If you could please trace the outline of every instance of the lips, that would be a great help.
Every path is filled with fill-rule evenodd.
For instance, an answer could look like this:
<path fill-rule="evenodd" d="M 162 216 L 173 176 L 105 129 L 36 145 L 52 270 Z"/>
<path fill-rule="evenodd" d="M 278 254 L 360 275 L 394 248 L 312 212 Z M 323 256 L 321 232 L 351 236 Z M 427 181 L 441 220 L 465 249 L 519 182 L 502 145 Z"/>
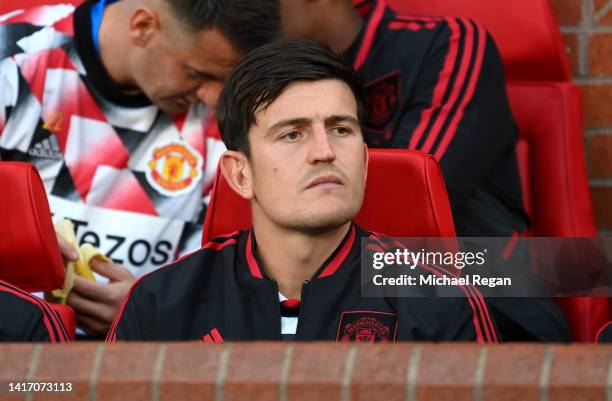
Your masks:
<path fill-rule="evenodd" d="M 317 178 L 310 183 L 305 189 L 324 189 L 333 188 L 344 185 L 341 179 L 336 176 L 332 175 L 322 176 Z"/>

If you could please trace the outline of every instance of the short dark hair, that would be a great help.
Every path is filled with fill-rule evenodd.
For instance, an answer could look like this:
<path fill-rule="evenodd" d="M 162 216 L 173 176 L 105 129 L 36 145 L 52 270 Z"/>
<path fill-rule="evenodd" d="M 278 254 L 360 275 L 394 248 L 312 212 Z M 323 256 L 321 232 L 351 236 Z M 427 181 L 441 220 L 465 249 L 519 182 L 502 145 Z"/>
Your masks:
<path fill-rule="evenodd" d="M 164 0 L 181 22 L 193 32 L 198 32 L 207 28 L 218 28 L 235 48 L 245 54 L 256 48 L 279 38 L 281 30 L 279 5 L 277 0 Z"/>
<path fill-rule="evenodd" d="M 217 121 L 223 141 L 228 149 L 240 151 L 250 158 L 248 133 L 251 126 L 255 121 L 255 115 L 260 109 L 264 109 L 281 95 L 289 84 L 298 81 L 316 81 L 326 79 L 337 79 L 347 84 L 353 93 L 357 107 L 357 116 L 361 125 L 365 121 L 366 115 L 365 93 L 361 80 L 351 66 L 340 56 L 335 53 L 326 45 L 311 39 L 301 38 L 297 39 L 282 39 L 259 48 L 248 54 L 232 71 L 220 95 L 217 112 Z"/>

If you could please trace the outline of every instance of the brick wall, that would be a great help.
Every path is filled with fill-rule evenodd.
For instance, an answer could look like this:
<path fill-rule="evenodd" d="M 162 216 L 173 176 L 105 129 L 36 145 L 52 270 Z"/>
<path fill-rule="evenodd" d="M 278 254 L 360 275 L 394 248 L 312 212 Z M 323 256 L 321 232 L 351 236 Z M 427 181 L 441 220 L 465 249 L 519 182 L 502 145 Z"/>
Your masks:
<path fill-rule="evenodd" d="M 74 343 L 66 345 L 12 344 L 0 345 L 0 400 L 77 400 L 81 401 L 148 400 L 162 401 L 213 400 L 358 401 L 423 401 L 502 400 L 506 401 L 555 400 L 609 400 L 612 377 L 612 346 L 594 345 L 563 345 L 559 346 L 530 344 L 500 345 L 483 347 L 475 344 L 412 344 L 368 345 L 317 343 L 253 343 L 249 344 L 155 343 L 125 344 Z M 73 393 L 53 394 L 8 395 L 6 382 L 26 379 L 73 383 Z"/>
<path fill-rule="evenodd" d="M 612 0 L 552 0 L 566 45 L 575 82 L 581 86 L 583 91 L 583 104 L 585 128 L 585 146 L 593 203 L 598 227 L 606 234 L 612 234 Z"/>

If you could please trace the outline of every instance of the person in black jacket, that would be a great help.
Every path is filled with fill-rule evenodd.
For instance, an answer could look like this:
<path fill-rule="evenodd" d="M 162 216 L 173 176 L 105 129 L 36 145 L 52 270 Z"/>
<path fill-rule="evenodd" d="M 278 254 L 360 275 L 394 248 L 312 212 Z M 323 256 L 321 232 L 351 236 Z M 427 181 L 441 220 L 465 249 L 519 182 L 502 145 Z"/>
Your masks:
<path fill-rule="evenodd" d="M 477 340 L 481 342 L 497 342 L 495 325 L 483 300 L 465 288 L 452 287 L 450 297 L 363 297 L 361 291 L 361 239 L 365 237 L 369 248 L 389 249 L 388 239 L 360 228 L 351 221 L 362 205 L 368 161 L 361 128 L 366 110 L 362 87 L 352 68 L 328 47 L 308 39 L 286 39 L 260 48 L 249 54 L 233 71 L 220 97 L 218 113 L 219 129 L 228 150 L 222 155 L 220 165 L 225 178 L 233 190 L 251 202 L 253 225 L 251 229 L 218 237 L 196 252 L 137 281 L 111 327 L 107 340 L 179 340 L 200 339 L 206 342 L 219 342 L 227 340 L 322 340 L 380 342 L 408 340 Z M 423 271 L 438 275 L 446 274 L 433 266 L 422 266 Z"/>
<path fill-rule="evenodd" d="M 365 81 L 369 116 L 364 122 L 363 138 L 369 147 L 415 149 L 433 154 L 440 163 L 448 190 L 457 235 L 461 237 L 513 237 L 529 230 L 529 220 L 524 207 L 515 152 L 518 132 L 506 94 L 503 66 L 494 39 L 478 21 L 460 17 L 404 15 L 397 13 L 382 0 L 364 0 L 356 2 L 349 0 L 278 0 L 284 34 L 288 36 L 306 36 L 328 44 L 349 61 Z M 570 335 L 561 311 L 549 298 L 490 298 L 489 302 L 503 339 L 515 341 L 569 341 Z M 515 265 L 529 269 L 529 260 L 519 252 L 513 256 Z"/>
<path fill-rule="evenodd" d="M 0 342 L 42 342 L 61 343 L 69 341 L 68 333 L 58 313 L 51 308 L 45 301 L 6 282 L 0 280 Z"/>

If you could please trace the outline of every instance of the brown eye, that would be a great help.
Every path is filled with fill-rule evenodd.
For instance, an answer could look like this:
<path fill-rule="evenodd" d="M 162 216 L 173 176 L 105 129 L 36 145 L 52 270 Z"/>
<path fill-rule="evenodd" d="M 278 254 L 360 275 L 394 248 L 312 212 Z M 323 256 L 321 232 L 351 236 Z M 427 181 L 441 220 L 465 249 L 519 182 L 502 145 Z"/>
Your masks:
<path fill-rule="evenodd" d="M 282 139 L 285 139 L 290 141 L 294 141 L 298 139 L 300 135 L 301 134 L 297 131 L 290 131 L 282 136 Z"/>

